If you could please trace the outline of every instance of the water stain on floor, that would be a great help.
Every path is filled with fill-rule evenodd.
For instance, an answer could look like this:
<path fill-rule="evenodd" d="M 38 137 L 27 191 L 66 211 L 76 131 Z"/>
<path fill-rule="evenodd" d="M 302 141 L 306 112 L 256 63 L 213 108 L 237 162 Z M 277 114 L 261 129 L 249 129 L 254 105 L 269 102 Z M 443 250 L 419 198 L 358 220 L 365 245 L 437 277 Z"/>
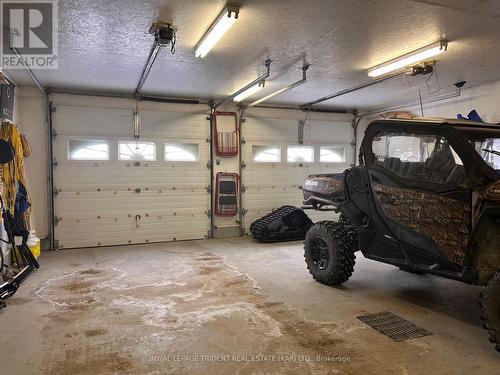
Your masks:
<path fill-rule="evenodd" d="M 53 311 L 44 317 L 42 373 L 49 375 L 69 374 L 235 374 L 271 373 L 276 374 L 357 374 L 367 372 L 367 364 L 376 368 L 377 358 L 365 358 L 341 336 L 337 324 L 308 321 L 301 313 L 278 301 L 271 300 L 262 294 L 252 279 L 228 266 L 222 258 L 210 253 L 176 255 L 176 263 L 160 264 L 152 261 L 151 274 L 145 275 L 135 271 L 133 266 L 121 264 L 103 269 L 94 268 L 68 273 L 46 281 L 36 293 L 40 299 L 52 305 Z M 384 367 L 384 374 L 399 374 L 401 369 Z"/>

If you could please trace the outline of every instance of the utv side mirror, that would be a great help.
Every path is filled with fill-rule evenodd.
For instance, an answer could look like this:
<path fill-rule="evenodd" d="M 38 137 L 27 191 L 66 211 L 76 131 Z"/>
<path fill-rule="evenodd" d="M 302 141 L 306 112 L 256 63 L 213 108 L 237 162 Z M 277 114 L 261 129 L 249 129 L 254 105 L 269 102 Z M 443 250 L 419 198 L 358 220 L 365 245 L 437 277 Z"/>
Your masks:
<path fill-rule="evenodd" d="M 0 164 L 5 164 L 9 163 L 14 160 L 14 156 L 15 156 L 14 150 L 11 144 L 10 143 L 3 140 L 0 140 Z"/>

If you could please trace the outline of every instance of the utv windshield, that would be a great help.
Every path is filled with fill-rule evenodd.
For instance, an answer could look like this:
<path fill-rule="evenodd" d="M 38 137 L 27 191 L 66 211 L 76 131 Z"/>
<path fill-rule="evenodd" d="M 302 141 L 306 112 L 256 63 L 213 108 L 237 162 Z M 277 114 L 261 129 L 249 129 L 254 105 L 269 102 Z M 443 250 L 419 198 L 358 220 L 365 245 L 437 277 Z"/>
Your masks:
<path fill-rule="evenodd" d="M 490 167 L 494 169 L 500 177 L 500 130 L 492 129 L 461 129 L 464 133 L 476 151 Z"/>

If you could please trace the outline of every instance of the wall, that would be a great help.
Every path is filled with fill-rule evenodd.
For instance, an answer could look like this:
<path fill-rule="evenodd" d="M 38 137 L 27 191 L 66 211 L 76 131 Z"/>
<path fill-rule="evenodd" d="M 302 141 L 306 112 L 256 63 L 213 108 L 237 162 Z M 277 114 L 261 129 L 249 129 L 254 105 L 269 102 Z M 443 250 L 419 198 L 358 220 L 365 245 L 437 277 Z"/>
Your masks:
<path fill-rule="evenodd" d="M 49 230 L 47 188 L 47 136 L 46 132 L 44 99 L 36 88 L 26 87 L 17 87 L 16 92 L 15 121 L 30 140 L 33 150 L 33 154 L 26 162 L 27 175 L 33 203 L 33 213 L 32 217 L 33 225 L 40 237 L 47 237 Z M 471 109 L 476 109 L 486 122 L 500 122 L 500 108 L 497 104 L 497 99 L 500 95 L 500 81 L 489 84 L 465 89 L 460 97 L 424 105 L 424 112 L 425 116 L 456 117 L 457 113 L 467 114 Z M 133 108 L 135 104 L 134 100 L 107 98 L 74 96 L 67 95 L 58 97 L 58 101 L 67 104 L 76 103 L 80 105 L 102 107 Z M 247 113 L 248 117 L 276 118 L 296 120 L 304 118 L 304 113 L 299 111 L 255 109 Z M 311 119 L 315 121 L 349 121 L 350 115 L 311 113 Z M 361 142 L 366 127 L 374 117 L 362 118 L 358 128 L 358 147 Z M 415 105 L 400 109 L 420 114 L 419 106 Z M 163 104 L 153 103 L 144 103 L 145 108 L 159 108 Z M 295 136 L 297 132 L 295 125 L 290 131 Z M 183 105 L 178 105 L 176 110 L 182 111 Z M 234 110 L 234 108 L 225 108 L 225 110 Z"/>
<path fill-rule="evenodd" d="M 492 123 L 500 123 L 500 107 L 497 100 L 500 96 L 500 80 L 489 84 L 463 89 L 460 97 L 453 98 L 423 105 L 425 117 L 434 117 L 455 118 L 459 113 L 465 116 L 473 109 L 475 108 L 484 121 Z M 377 117 L 377 115 L 364 117 L 360 122 L 358 126 L 357 138 L 358 150 L 364 135 L 366 128 L 370 122 Z M 421 115 L 420 105 L 416 103 L 399 109 L 397 111 L 409 111 L 419 116 Z"/>
<path fill-rule="evenodd" d="M 33 203 L 33 213 L 32 218 L 33 226 L 40 238 L 47 238 L 49 231 L 47 166 L 48 161 L 47 134 L 45 119 L 45 100 L 36 88 L 20 87 L 17 92 L 18 123 L 22 132 L 26 134 L 32 145 L 33 154 L 26 162 L 28 181 Z M 69 95 L 55 95 L 51 96 L 56 105 L 73 105 L 89 107 L 108 108 L 135 109 L 136 103 L 133 99 Z M 281 110 L 253 109 L 248 111 L 246 117 L 291 120 L 292 125 L 285 136 L 293 140 L 297 140 L 297 126 L 298 120 L 304 120 L 305 112 L 290 110 Z M 352 115 L 347 114 L 311 113 L 310 121 L 344 123 L 349 132 Z M 164 109 L 168 106 L 170 110 L 185 111 L 188 106 L 148 102 L 141 102 L 140 111 L 151 111 Z M 234 111 L 235 107 L 231 106 L 222 110 Z M 199 106 L 205 108 L 208 116 L 208 106 Z M 325 132 L 331 132 L 325 127 Z"/>
<path fill-rule="evenodd" d="M 32 147 L 32 156 L 25 160 L 26 176 L 32 203 L 32 227 L 40 238 L 47 238 L 49 233 L 47 188 L 48 184 L 47 170 L 48 156 L 47 150 L 48 148 L 45 104 L 45 100 L 38 89 L 29 87 L 18 87 L 17 90 L 16 100 L 18 116 L 15 122 L 19 127 L 22 133 L 26 135 Z"/>

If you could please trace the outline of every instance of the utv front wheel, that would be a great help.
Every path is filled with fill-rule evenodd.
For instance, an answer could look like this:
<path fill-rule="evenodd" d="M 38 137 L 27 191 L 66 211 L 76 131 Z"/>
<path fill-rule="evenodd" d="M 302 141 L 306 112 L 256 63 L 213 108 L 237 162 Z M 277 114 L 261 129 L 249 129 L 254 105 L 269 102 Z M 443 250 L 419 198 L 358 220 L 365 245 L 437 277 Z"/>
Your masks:
<path fill-rule="evenodd" d="M 346 282 L 350 277 L 354 271 L 355 257 L 355 245 L 344 225 L 341 223 L 326 221 L 315 224 L 307 233 L 304 245 L 305 253 L 305 260 L 309 271 L 315 280 L 323 284 L 331 286 L 340 284 Z"/>
<path fill-rule="evenodd" d="M 480 295 L 481 319 L 484 328 L 489 331 L 490 337 L 490 342 L 494 343 L 497 351 L 500 352 L 500 271 L 497 271 L 491 278 L 487 285 Z"/>

